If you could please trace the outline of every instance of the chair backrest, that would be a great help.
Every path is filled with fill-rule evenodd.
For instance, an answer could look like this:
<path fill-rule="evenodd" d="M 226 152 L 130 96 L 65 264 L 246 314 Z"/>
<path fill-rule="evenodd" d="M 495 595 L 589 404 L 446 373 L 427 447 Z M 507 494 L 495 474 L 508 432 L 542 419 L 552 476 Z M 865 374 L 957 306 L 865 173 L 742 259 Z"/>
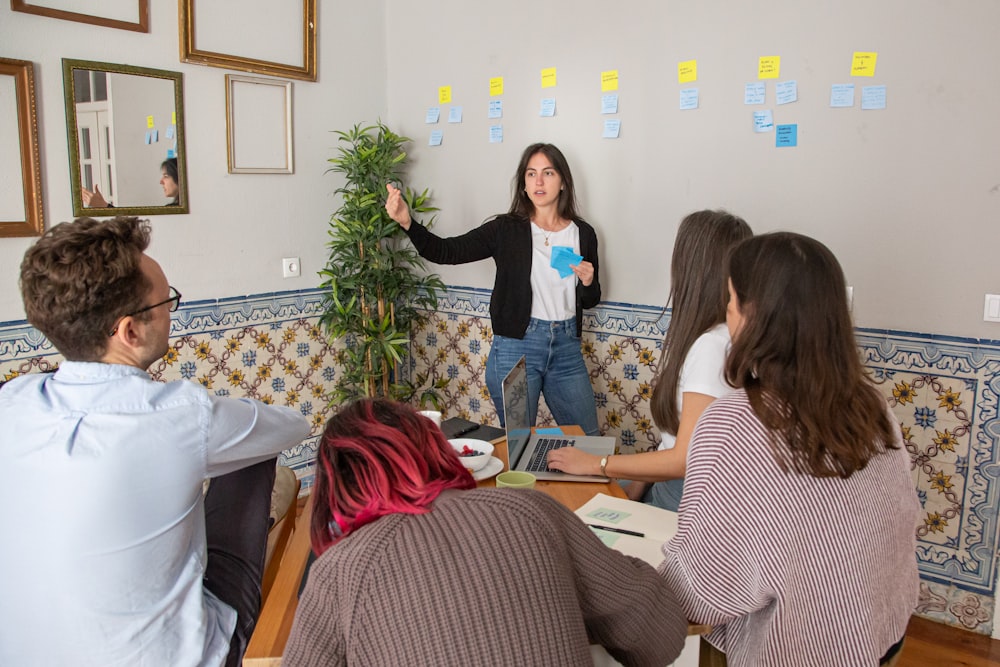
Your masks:
<path fill-rule="evenodd" d="M 262 584 L 262 602 L 266 599 L 280 568 L 282 557 L 294 528 L 296 518 L 295 507 L 301 483 L 290 469 L 280 465 L 276 471 L 275 485 L 272 494 L 271 516 L 276 520 L 269 530 L 268 535 Z"/>

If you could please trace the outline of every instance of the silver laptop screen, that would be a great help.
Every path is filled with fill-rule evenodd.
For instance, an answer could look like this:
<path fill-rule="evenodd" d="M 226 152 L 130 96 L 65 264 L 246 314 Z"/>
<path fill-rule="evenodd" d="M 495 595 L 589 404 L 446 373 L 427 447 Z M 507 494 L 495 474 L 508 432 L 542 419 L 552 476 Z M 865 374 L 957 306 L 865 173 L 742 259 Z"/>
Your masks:
<path fill-rule="evenodd" d="M 513 469 L 517 464 L 529 440 L 531 434 L 529 421 L 528 388 L 525 358 L 522 356 L 503 380 L 502 387 L 502 393 L 504 408 L 505 427 L 507 436 L 509 469 Z"/>

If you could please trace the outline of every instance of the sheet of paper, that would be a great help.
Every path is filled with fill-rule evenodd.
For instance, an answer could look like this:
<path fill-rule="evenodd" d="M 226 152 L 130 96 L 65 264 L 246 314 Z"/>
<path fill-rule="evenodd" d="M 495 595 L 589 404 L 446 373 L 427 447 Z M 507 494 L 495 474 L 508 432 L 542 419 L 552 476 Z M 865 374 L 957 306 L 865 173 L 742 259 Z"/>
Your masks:
<path fill-rule="evenodd" d="M 831 89 L 830 106 L 834 108 L 845 108 L 854 106 L 854 101 L 855 89 L 854 84 L 832 84 Z"/>
<path fill-rule="evenodd" d="M 583 258 L 574 252 L 573 248 L 566 246 L 553 246 L 550 260 L 550 266 L 557 270 L 561 278 L 566 278 L 573 275 L 571 265 L 579 264 Z"/>
<path fill-rule="evenodd" d="M 765 83 L 761 82 L 753 82 L 745 84 L 744 103 L 746 105 L 756 105 L 765 104 Z"/>
<path fill-rule="evenodd" d="M 587 524 L 593 526 L 610 526 L 642 533 L 643 537 L 610 532 L 592 528 L 595 534 L 607 545 L 626 554 L 641 558 L 655 567 L 663 560 L 661 546 L 676 534 L 678 526 L 678 514 L 639 502 L 614 497 L 604 494 L 598 494 L 577 510 L 576 514 Z"/>

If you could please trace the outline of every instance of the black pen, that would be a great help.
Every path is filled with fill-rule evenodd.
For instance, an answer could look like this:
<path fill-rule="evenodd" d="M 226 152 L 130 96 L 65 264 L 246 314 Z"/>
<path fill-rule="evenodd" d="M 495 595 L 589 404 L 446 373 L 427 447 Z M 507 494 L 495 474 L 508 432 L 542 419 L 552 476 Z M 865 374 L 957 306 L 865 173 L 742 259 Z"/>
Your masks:
<path fill-rule="evenodd" d="M 591 524 L 587 524 L 589 527 L 622 534 L 645 538 L 644 537 L 646 536 L 642 533 L 621 528 L 598 525 Z"/>

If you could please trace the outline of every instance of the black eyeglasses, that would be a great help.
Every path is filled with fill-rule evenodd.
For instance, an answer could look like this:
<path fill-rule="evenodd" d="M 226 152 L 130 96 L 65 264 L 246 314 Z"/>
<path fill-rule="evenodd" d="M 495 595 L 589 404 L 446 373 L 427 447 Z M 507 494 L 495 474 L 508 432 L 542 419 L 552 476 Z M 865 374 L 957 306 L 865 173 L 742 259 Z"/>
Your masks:
<path fill-rule="evenodd" d="M 169 286 L 171 296 L 165 300 L 142 308 L 124 315 L 120 317 L 113 330 L 109 333 L 109 337 L 114 336 L 120 323 L 121 319 L 139 314 L 148 311 L 166 304 L 170 304 L 169 308 L 169 312 L 175 312 L 178 308 L 182 296 L 173 286 Z"/>

